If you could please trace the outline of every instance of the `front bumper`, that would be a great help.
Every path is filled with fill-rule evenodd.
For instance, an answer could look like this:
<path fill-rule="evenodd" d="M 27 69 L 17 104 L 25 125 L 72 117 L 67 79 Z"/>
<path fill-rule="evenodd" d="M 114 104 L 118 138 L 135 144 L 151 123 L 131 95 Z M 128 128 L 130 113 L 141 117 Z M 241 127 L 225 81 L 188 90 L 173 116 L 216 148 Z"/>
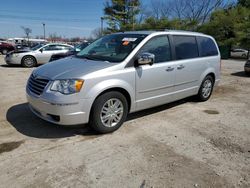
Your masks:
<path fill-rule="evenodd" d="M 12 55 L 6 55 L 5 57 L 5 61 L 8 65 L 15 64 L 20 65 L 21 63 L 21 58 L 17 57 L 15 57 Z"/>
<path fill-rule="evenodd" d="M 63 125 L 72 125 L 83 124 L 88 123 L 91 106 L 91 100 L 87 99 L 83 99 L 77 102 L 71 103 L 59 103 L 51 101 L 47 101 L 41 98 L 34 97 L 29 91 L 27 91 L 26 96 L 31 110 L 34 114 L 43 119 L 52 123 Z"/>

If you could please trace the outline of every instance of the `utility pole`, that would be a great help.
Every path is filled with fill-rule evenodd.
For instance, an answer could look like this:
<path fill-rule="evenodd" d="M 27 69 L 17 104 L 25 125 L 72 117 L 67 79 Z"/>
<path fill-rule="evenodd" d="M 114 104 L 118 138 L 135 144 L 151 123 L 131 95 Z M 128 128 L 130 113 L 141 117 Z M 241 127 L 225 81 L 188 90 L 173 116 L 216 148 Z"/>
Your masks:
<path fill-rule="evenodd" d="M 45 32 L 45 23 L 42 23 L 43 27 L 44 37 L 44 41 L 46 39 Z"/>
<path fill-rule="evenodd" d="M 104 17 L 101 17 L 101 36 L 103 36 L 103 23 Z"/>

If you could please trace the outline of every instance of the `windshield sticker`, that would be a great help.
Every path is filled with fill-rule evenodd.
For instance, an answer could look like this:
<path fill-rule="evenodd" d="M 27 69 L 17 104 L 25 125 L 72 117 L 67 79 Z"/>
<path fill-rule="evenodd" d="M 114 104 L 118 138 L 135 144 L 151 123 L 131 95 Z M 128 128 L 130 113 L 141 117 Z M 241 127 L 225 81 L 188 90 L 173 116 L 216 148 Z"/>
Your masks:
<path fill-rule="evenodd" d="M 122 44 L 122 45 L 126 46 L 131 42 L 127 41 L 124 41 Z"/>
<path fill-rule="evenodd" d="M 137 40 L 137 38 L 123 38 L 122 41 L 126 41 L 133 42 Z"/>

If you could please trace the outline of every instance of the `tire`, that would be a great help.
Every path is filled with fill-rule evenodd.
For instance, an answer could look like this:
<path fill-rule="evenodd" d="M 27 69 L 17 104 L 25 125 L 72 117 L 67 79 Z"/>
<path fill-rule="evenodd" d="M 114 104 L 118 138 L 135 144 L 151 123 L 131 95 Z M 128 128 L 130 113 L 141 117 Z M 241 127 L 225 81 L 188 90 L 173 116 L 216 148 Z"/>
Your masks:
<path fill-rule="evenodd" d="M 103 94 L 96 99 L 92 107 L 92 108 L 90 116 L 90 121 L 89 123 L 91 127 L 95 130 L 100 133 L 109 133 L 114 131 L 118 129 L 123 123 L 126 119 L 128 112 L 128 104 L 126 98 L 122 93 L 116 91 L 112 91 Z"/>
<path fill-rule="evenodd" d="M 30 68 L 36 66 L 37 63 L 35 58 L 32 56 L 24 56 L 22 60 L 22 66 L 25 67 L 26 67 Z"/>
<path fill-rule="evenodd" d="M 7 49 L 3 49 L 2 52 L 3 55 L 5 55 L 9 52 L 8 51 Z"/>
<path fill-rule="evenodd" d="M 207 75 L 202 82 L 197 96 L 197 99 L 201 102 L 207 101 L 210 97 L 213 91 L 214 81 L 213 77 L 211 75 Z"/>
<path fill-rule="evenodd" d="M 244 54 L 243 53 L 242 58 L 247 58 L 247 56 L 248 55 Z"/>

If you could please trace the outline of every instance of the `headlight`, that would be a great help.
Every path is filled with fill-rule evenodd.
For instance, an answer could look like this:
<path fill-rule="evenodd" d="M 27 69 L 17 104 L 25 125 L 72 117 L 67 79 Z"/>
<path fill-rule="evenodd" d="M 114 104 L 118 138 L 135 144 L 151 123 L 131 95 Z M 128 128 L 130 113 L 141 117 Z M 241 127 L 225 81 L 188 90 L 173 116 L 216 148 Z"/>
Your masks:
<path fill-rule="evenodd" d="M 55 80 L 52 85 L 50 89 L 50 90 L 55 91 L 57 91 L 63 94 L 71 94 L 76 93 L 80 91 L 82 87 L 84 82 L 83 80 L 72 79 L 68 79 L 66 80 Z"/>

